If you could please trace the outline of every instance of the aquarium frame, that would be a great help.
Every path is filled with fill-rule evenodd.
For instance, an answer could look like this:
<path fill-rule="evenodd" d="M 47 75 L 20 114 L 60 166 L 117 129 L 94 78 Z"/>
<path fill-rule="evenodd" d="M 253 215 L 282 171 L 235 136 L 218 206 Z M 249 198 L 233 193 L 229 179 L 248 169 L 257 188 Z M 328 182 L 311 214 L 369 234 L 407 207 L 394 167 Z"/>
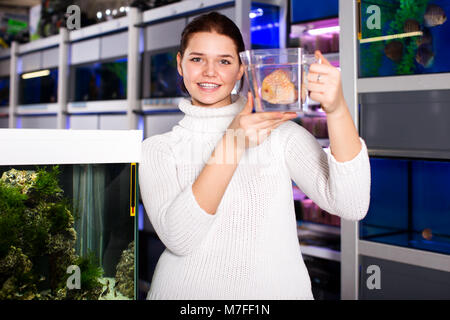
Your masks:
<path fill-rule="evenodd" d="M 2 157 L 0 157 L 0 165 L 49 165 L 53 164 L 122 163 L 140 163 L 143 132 L 139 130 L 81 130 L 37 129 L 24 129 L 20 130 L 10 129 L 0 129 L 0 142 L 2 146 Z"/>
<path fill-rule="evenodd" d="M 95 64 L 112 63 L 116 61 L 116 60 L 127 59 L 127 55 L 123 56 L 111 57 L 94 61 L 90 61 L 77 64 L 71 64 L 69 67 L 70 71 L 69 80 L 69 87 L 67 100 L 68 104 L 72 104 L 90 103 L 94 103 L 93 106 L 95 106 L 95 103 L 109 101 L 120 101 L 125 107 L 126 112 L 126 104 L 127 98 L 123 99 L 98 100 L 76 101 L 72 101 L 75 97 L 76 86 L 75 79 L 75 72 L 73 72 L 75 68 L 80 67 L 87 66 Z M 117 110 L 111 110 L 107 109 L 107 112 L 115 111 Z M 128 87 L 128 78 L 127 81 L 127 85 L 125 91 Z M 103 110 L 106 108 L 104 106 Z M 70 112 L 70 109 L 67 110 Z M 127 62 L 128 65 L 128 61 Z"/>
<path fill-rule="evenodd" d="M 150 63 L 151 57 L 155 55 L 162 54 L 166 54 L 175 51 L 177 54 L 179 51 L 179 46 L 170 46 L 172 47 L 161 48 L 153 50 L 147 50 L 142 52 L 142 62 L 141 60 L 142 76 L 140 86 L 140 99 L 143 101 L 153 100 L 157 100 L 157 99 L 161 100 L 165 99 L 167 101 L 172 101 L 168 99 L 171 99 L 183 98 L 183 96 L 158 97 L 151 97 L 151 91 L 148 92 L 149 95 L 145 97 L 144 94 L 144 88 L 147 84 L 151 88 L 151 69 L 152 67 Z M 148 77 L 148 79 L 144 79 L 144 77 Z M 144 71 L 148 71 L 148 75 L 146 72 Z"/>
<path fill-rule="evenodd" d="M 417 249 L 409 248 L 364 240 L 358 240 L 359 254 L 366 256 L 378 258 L 396 262 L 408 264 L 442 271 L 450 272 L 450 255 L 433 252 Z"/>

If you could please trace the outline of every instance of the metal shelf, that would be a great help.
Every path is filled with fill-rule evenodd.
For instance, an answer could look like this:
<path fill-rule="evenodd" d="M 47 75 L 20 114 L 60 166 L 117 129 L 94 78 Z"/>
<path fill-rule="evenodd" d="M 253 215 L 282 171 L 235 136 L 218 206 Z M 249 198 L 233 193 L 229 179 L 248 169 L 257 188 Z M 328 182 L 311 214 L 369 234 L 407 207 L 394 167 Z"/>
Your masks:
<path fill-rule="evenodd" d="M 341 260 L 341 253 L 338 251 L 333 250 L 327 248 L 314 246 L 300 245 L 301 251 L 303 255 L 306 255 L 319 258 L 340 262 Z"/>
<path fill-rule="evenodd" d="M 431 252 L 415 249 L 402 247 L 395 245 L 390 245 L 364 240 L 358 240 L 359 254 L 372 257 L 418 266 L 443 271 L 450 272 L 450 255 Z"/>
<path fill-rule="evenodd" d="M 442 73 L 438 74 L 413 75 L 401 76 L 380 77 L 372 78 L 359 78 L 357 81 L 357 93 L 396 92 L 430 90 L 441 90 L 450 89 L 450 73 Z"/>
<path fill-rule="evenodd" d="M 340 236 L 341 232 L 339 227 L 335 226 L 314 223 L 310 222 L 302 221 L 299 225 L 299 227 L 302 227 L 308 230 L 316 231 L 329 234 L 338 235 Z"/>

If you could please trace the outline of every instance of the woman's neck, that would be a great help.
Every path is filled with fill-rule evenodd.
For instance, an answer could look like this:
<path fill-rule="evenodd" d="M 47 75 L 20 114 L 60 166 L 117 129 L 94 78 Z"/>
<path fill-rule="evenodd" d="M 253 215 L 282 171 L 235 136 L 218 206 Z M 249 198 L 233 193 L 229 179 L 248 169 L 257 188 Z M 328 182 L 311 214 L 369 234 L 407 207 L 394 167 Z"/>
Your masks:
<path fill-rule="evenodd" d="M 214 108 L 218 108 L 229 105 L 233 102 L 232 101 L 231 94 L 225 98 L 212 104 L 205 104 L 198 100 L 193 97 L 191 97 L 191 101 L 192 105 L 203 107 Z"/>

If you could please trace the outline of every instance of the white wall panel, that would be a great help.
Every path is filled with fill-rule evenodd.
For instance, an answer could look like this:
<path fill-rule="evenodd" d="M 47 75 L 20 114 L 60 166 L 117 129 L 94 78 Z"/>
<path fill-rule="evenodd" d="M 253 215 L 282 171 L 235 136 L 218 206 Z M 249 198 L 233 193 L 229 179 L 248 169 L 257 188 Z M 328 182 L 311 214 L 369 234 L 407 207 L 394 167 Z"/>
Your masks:
<path fill-rule="evenodd" d="M 100 115 L 99 128 L 105 130 L 128 130 L 127 116 L 125 115 Z"/>
<path fill-rule="evenodd" d="M 145 32 L 145 50 L 147 51 L 160 49 L 177 46 L 179 45 L 181 38 L 181 33 L 184 28 L 187 20 L 183 18 L 161 23 L 160 23 L 146 27 Z"/>
<path fill-rule="evenodd" d="M 93 130 L 98 129 L 98 115 L 71 115 L 70 118 L 70 129 L 81 130 Z"/>
<path fill-rule="evenodd" d="M 59 50 L 58 48 L 51 48 L 53 49 L 49 49 L 42 52 L 42 64 L 41 68 L 53 68 L 58 66 Z"/>
<path fill-rule="evenodd" d="M 10 59 L 4 59 L 0 60 L 0 76 L 6 76 L 10 74 Z"/>
<path fill-rule="evenodd" d="M 95 38 L 89 40 L 77 42 L 72 44 L 71 47 L 70 64 L 78 64 L 92 61 L 96 61 L 100 59 L 100 38 Z"/>
<path fill-rule="evenodd" d="M 38 116 L 34 117 L 30 116 L 30 117 L 26 116 L 28 117 L 21 117 L 21 127 L 24 128 L 45 129 L 56 129 L 57 125 L 56 118 L 56 116 Z"/>
<path fill-rule="evenodd" d="M 41 52 L 33 52 L 35 53 L 26 54 L 20 57 L 22 61 L 22 73 L 41 69 Z"/>
<path fill-rule="evenodd" d="M 128 45 L 128 32 L 123 32 L 111 35 L 102 37 L 100 47 L 100 58 L 102 59 L 121 56 L 126 56 L 128 52 L 127 53 Z"/>
<path fill-rule="evenodd" d="M 145 116 L 145 138 L 152 136 L 152 135 L 164 133 L 172 130 L 173 126 L 177 125 L 180 120 L 184 117 L 184 113 L 169 114 L 149 115 Z"/>

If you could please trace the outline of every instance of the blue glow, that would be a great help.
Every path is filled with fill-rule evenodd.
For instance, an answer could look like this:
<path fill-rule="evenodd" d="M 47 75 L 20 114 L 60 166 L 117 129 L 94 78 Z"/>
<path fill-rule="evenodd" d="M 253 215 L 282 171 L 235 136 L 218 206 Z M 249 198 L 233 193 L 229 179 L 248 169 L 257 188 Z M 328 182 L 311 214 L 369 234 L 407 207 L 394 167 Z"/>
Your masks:
<path fill-rule="evenodd" d="M 71 125 L 70 127 L 70 116 L 66 116 L 66 122 L 65 127 L 66 129 L 70 129 Z"/>
<path fill-rule="evenodd" d="M 141 232 L 144 228 L 144 214 L 145 214 L 143 205 L 141 204 L 139 204 L 138 215 L 138 230 L 141 230 Z"/>
<path fill-rule="evenodd" d="M 251 20 L 251 24 L 250 28 L 251 32 L 251 39 L 252 49 L 269 48 L 279 48 L 279 23 L 280 17 L 279 12 L 279 8 L 276 6 L 266 4 L 252 3 L 251 10 L 249 14 Z"/>
<path fill-rule="evenodd" d="M 20 128 L 18 129 L 22 128 L 22 118 L 20 117 L 16 117 L 16 124 L 15 128 Z"/>
<path fill-rule="evenodd" d="M 145 121 L 143 116 L 139 116 L 138 119 L 138 130 L 141 130 L 142 132 L 142 140 L 146 139 L 145 138 Z"/>
<path fill-rule="evenodd" d="M 291 23 L 297 23 L 310 21 L 328 18 L 333 17 L 338 17 L 339 13 L 339 0 L 323 0 L 307 1 L 303 1 L 291 0 Z"/>

